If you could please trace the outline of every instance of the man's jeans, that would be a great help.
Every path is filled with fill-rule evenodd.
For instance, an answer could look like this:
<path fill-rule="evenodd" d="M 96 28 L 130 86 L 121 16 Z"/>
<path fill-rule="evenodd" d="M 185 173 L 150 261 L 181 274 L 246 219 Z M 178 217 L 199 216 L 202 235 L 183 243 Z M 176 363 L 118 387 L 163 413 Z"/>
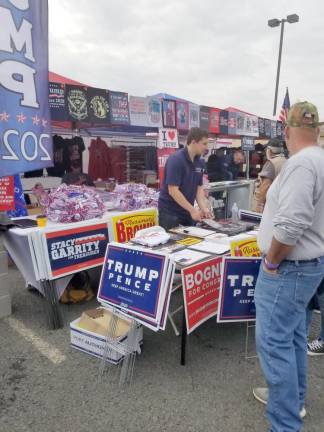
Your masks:
<path fill-rule="evenodd" d="M 267 415 L 271 424 L 271 432 L 295 432 L 300 431 L 302 423 L 299 413 L 305 402 L 307 363 L 306 309 L 310 300 L 315 293 L 324 275 L 324 256 L 317 260 L 311 261 L 284 261 L 280 266 L 277 273 L 268 273 L 261 264 L 255 291 L 256 319 L 256 342 L 260 363 L 269 388 L 269 399 L 267 405 Z"/>
<path fill-rule="evenodd" d="M 306 320 L 307 334 L 309 336 L 310 327 L 312 319 L 313 311 L 314 308 L 318 309 L 319 308 L 321 312 L 321 328 L 319 337 L 324 341 L 324 279 L 323 279 L 318 287 L 315 295 L 311 300 L 307 308 L 306 316 Z"/>

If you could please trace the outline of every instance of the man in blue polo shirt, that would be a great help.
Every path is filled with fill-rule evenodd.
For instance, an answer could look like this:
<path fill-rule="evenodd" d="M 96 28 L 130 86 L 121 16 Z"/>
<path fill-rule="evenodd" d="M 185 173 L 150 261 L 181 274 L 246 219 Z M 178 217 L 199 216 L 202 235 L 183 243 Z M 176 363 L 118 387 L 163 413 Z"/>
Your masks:
<path fill-rule="evenodd" d="M 179 225 L 191 226 L 203 218 L 208 218 L 212 216 L 205 196 L 202 184 L 204 167 L 204 162 L 201 158 L 207 149 L 208 143 L 208 133 L 200 128 L 192 128 L 189 132 L 187 139 L 187 146 L 171 155 L 166 162 L 164 179 L 159 198 L 159 225 L 168 230 Z M 196 199 L 199 209 L 193 207 Z"/>

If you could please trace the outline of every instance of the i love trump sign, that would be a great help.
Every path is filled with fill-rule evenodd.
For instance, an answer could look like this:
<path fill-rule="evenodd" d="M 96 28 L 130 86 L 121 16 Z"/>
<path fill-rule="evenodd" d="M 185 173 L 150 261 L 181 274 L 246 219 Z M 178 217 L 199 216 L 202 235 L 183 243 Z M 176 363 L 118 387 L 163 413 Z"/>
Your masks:
<path fill-rule="evenodd" d="M 174 149 L 179 147 L 178 142 L 178 131 L 175 129 L 164 128 L 160 128 L 159 131 L 159 135 L 158 148 L 162 149 L 165 148 L 174 148 Z"/>

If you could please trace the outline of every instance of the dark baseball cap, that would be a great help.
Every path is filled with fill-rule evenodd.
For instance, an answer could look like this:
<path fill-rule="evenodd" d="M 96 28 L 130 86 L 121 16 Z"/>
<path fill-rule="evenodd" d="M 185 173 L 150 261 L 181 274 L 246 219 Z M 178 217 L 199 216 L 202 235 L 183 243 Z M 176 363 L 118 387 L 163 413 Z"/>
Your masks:
<path fill-rule="evenodd" d="M 280 153 L 284 151 L 284 145 L 283 141 L 277 138 L 272 138 L 274 139 L 270 139 L 266 145 L 266 148 L 270 148 L 270 150 L 274 153 Z"/>

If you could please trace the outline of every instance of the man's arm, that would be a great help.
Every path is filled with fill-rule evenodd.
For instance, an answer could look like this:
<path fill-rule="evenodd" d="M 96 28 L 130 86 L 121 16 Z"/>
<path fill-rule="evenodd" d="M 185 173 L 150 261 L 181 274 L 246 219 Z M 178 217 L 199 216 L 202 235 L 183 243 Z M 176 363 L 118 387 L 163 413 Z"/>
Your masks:
<path fill-rule="evenodd" d="M 272 239 L 271 246 L 266 256 L 267 260 L 271 263 L 280 265 L 279 264 L 289 255 L 289 253 L 293 250 L 294 246 L 288 245 L 285 244 L 280 242 L 274 237 Z"/>
<path fill-rule="evenodd" d="M 272 243 L 266 257 L 267 261 L 274 264 L 280 264 L 293 250 L 298 240 L 303 234 L 306 229 L 313 224 L 314 208 L 313 198 L 314 192 L 314 175 L 309 169 L 302 167 L 293 167 L 292 170 L 286 172 L 284 176 L 280 179 L 282 186 L 279 192 L 279 209 L 274 219 L 274 229 Z"/>
<path fill-rule="evenodd" d="M 168 185 L 168 192 L 169 194 L 177 203 L 179 205 L 190 213 L 191 216 L 194 221 L 200 221 L 201 219 L 201 215 L 199 211 L 192 206 L 179 189 L 179 186 L 173 185 Z"/>
<path fill-rule="evenodd" d="M 203 186 L 198 186 L 196 197 L 196 200 L 200 209 L 202 213 L 204 218 L 212 218 L 212 214 L 209 208 L 207 199 L 205 195 Z"/>

